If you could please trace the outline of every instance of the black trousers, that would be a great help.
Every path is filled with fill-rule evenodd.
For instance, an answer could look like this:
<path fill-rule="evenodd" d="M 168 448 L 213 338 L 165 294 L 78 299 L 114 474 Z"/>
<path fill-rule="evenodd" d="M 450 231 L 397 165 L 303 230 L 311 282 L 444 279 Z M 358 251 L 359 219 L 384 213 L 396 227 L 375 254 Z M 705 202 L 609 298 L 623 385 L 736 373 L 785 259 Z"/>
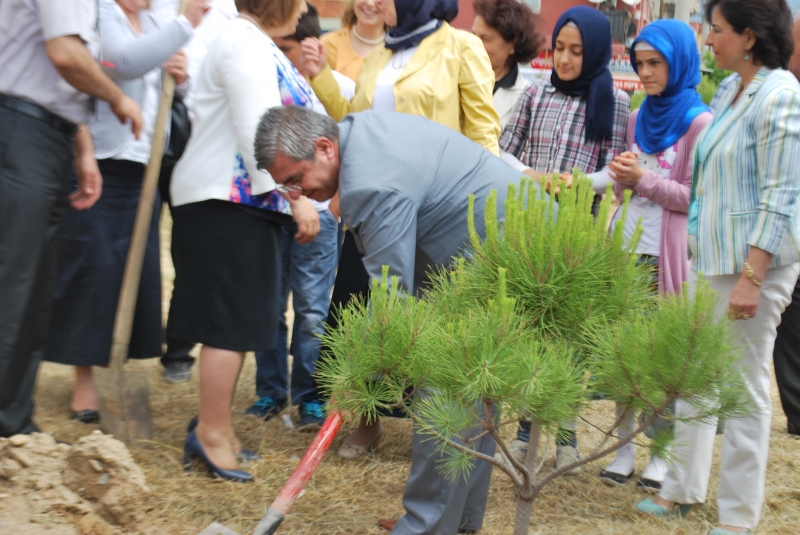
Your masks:
<path fill-rule="evenodd" d="M 174 336 L 174 330 L 175 320 L 171 300 L 165 332 L 166 350 L 160 361 L 162 365 L 166 367 L 171 363 L 180 362 L 186 362 L 192 365 L 195 359 L 189 354 L 195 346 L 195 342 L 179 339 Z M 172 215 L 172 205 L 169 191 L 174 164 L 165 162 L 162 165 L 159 178 L 159 191 L 162 199 L 167 205 Z"/>
<path fill-rule="evenodd" d="M 38 430 L 32 421 L 35 380 L 46 342 L 56 269 L 58 232 L 67 204 L 66 182 L 72 161 L 73 138 L 42 121 L 0 106 L 0 436 L 6 437 L 19 433 L 28 433 Z"/>
<path fill-rule="evenodd" d="M 792 294 L 792 301 L 782 314 L 781 322 L 777 329 L 777 337 L 775 341 L 773 356 L 776 378 L 783 410 L 786 415 L 788 432 L 800 436 L 800 281 L 799 279 Z"/>

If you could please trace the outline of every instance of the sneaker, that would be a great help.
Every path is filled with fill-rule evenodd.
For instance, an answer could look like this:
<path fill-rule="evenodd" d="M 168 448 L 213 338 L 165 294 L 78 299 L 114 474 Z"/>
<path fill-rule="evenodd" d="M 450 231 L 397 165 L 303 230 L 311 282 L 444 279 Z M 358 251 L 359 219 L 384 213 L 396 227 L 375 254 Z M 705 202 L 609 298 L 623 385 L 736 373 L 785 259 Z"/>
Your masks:
<path fill-rule="evenodd" d="M 173 383 L 178 383 L 189 382 L 191 379 L 191 362 L 178 361 L 176 362 L 171 362 L 166 365 L 164 370 L 163 377 L 166 381 Z"/>
<path fill-rule="evenodd" d="M 524 462 L 527 452 L 528 443 L 517 438 L 508 443 L 508 447 L 509 453 L 513 456 L 515 460 L 521 463 Z M 498 461 L 505 463 L 506 460 L 504 452 L 498 447 L 495 456 Z"/>
<path fill-rule="evenodd" d="M 309 432 L 315 432 L 319 430 L 324 423 L 326 418 L 324 410 L 324 404 L 317 402 L 310 402 L 299 404 L 300 424 L 297 429 L 300 431 Z"/>
<path fill-rule="evenodd" d="M 581 460 L 581 457 L 576 446 L 568 445 L 557 445 L 556 456 L 556 470 L 580 460 Z M 568 471 L 564 474 L 573 475 L 583 471 L 583 466 L 578 466 Z"/>
<path fill-rule="evenodd" d="M 286 401 L 279 402 L 270 397 L 262 397 L 246 410 L 245 414 L 267 421 L 276 416 L 286 407 Z"/>

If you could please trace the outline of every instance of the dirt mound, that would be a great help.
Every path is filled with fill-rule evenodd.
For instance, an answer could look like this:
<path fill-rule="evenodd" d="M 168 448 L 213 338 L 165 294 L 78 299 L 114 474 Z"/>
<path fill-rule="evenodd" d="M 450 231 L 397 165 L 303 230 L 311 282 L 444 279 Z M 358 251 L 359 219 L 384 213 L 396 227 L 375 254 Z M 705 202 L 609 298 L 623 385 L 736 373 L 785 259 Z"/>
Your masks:
<path fill-rule="evenodd" d="M 96 431 L 78 440 L 73 446 L 57 443 L 50 435 L 39 433 L 0 439 L 0 534 L 13 533 L 60 535 L 114 535 L 138 532 L 137 525 L 146 512 L 150 492 L 145 483 L 144 473 L 134 461 L 125 445 L 112 437 Z"/>

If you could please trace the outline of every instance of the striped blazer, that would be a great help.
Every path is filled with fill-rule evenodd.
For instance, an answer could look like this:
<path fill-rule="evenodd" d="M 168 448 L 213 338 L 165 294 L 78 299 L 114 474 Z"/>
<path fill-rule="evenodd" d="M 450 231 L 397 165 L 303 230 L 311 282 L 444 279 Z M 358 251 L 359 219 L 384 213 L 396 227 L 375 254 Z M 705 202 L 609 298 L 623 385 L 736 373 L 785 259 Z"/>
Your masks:
<path fill-rule="evenodd" d="M 800 189 L 800 85 L 793 75 L 782 69 L 762 68 L 755 76 L 729 114 L 723 118 L 723 111 L 730 107 L 741 86 L 741 79 L 736 73 L 724 80 L 712 105 L 713 121 L 699 137 L 695 147 L 692 188 L 692 201 L 697 203 L 697 254 L 695 260 L 698 270 L 709 276 L 741 273 L 751 245 L 775 255 L 771 268 L 800 261 L 800 219 L 797 212 Z M 718 120 L 724 122 L 715 129 Z"/>

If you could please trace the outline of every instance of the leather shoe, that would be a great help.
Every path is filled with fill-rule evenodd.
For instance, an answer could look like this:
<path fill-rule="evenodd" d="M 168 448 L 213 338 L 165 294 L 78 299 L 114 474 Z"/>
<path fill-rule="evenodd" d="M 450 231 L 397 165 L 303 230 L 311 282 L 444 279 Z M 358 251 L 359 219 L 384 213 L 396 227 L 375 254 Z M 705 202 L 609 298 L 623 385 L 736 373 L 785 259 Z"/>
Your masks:
<path fill-rule="evenodd" d="M 263 458 L 257 453 L 247 449 L 241 447 L 241 450 L 235 453 L 236 458 L 241 462 L 252 462 L 257 461 Z M 194 416 L 190 421 L 187 427 L 187 433 L 194 431 L 198 424 L 198 416 Z"/>
<path fill-rule="evenodd" d="M 230 470 L 219 468 L 211 462 L 205 453 L 194 431 L 187 436 L 184 446 L 184 469 L 188 471 L 191 467 L 191 461 L 198 457 L 206 466 L 210 475 L 223 479 L 242 483 L 255 481 L 251 473 L 238 469 Z"/>
<path fill-rule="evenodd" d="M 73 420 L 88 424 L 98 423 L 100 420 L 100 413 L 96 410 L 92 410 L 87 409 L 79 411 L 71 411 L 70 420 Z"/>
<path fill-rule="evenodd" d="M 625 475 L 613 472 L 607 470 L 603 470 L 599 475 L 600 480 L 605 484 L 612 487 L 621 486 L 625 485 L 630 479 L 633 475 L 635 471 L 631 471 L 629 475 Z"/>
<path fill-rule="evenodd" d="M 398 521 L 399 520 L 393 519 L 380 519 L 378 522 L 378 526 L 383 529 L 387 531 L 393 531 Z"/>

